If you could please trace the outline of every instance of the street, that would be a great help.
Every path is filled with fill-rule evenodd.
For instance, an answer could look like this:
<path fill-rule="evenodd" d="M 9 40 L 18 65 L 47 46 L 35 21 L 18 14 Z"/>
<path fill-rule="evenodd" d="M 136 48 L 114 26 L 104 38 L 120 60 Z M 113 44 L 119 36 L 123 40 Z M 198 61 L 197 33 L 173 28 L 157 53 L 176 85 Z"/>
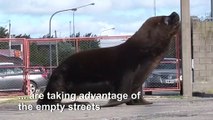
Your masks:
<path fill-rule="evenodd" d="M 3 120 L 49 120 L 47 119 L 54 120 L 212 120 L 213 116 L 213 97 L 206 98 L 194 97 L 190 99 L 186 99 L 178 96 L 163 97 L 159 96 L 145 96 L 146 99 L 153 102 L 153 104 L 140 106 L 141 105 L 132 106 L 122 105 L 114 107 L 104 108 L 99 109 L 101 110 L 90 110 L 92 111 L 84 110 L 71 110 L 65 109 L 64 111 L 56 110 L 55 111 L 43 110 L 29 109 L 31 110 L 19 110 L 17 105 L 21 102 L 31 105 L 36 106 L 34 101 L 4 102 L 0 103 L 0 119 Z M 107 102 L 105 101 L 94 101 L 90 100 L 90 102 L 93 102 L 97 104 L 102 104 Z"/>

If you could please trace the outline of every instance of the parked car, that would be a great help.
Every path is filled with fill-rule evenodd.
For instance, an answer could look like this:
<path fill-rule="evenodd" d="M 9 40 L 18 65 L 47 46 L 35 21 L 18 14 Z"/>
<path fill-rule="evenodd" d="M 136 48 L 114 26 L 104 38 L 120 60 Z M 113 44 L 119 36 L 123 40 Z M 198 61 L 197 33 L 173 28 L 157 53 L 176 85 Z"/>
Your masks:
<path fill-rule="evenodd" d="M 180 68 L 180 64 L 178 68 L 177 59 L 175 58 L 164 58 L 159 65 L 150 75 L 143 85 L 144 88 L 163 88 L 178 87 L 179 83 L 180 85 L 181 88 L 182 81 L 182 77 Z M 145 94 L 152 94 L 151 91 L 147 91 L 149 92 L 145 92 Z"/>
<path fill-rule="evenodd" d="M 0 66 L 0 91 L 8 91 L 6 92 L 13 91 L 23 91 L 24 87 L 24 75 L 23 68 L 20 66 L 13 65 L 12 63 L 1 63 Z M 29 69 L 29 73 L 30 87 L 30 93 L 33 94 L 37 92 L 39 90 L 44 90 L 46 87 L 48 81 L 47 78 L 47 74 L 43 68 L 41 67 L 36 67 L 38 68 L 33 68 Z"/>

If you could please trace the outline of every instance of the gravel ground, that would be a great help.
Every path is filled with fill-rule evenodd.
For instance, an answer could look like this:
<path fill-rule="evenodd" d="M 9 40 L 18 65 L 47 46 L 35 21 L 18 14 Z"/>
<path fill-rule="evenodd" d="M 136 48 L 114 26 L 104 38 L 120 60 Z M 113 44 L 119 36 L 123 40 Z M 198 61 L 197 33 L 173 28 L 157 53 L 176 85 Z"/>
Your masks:
<path fill-rule="evenodd" d="M 180 97 L 174 97 L 146 96 L 147 100 L 154 102 L 154 103 L 150 105 L 136 106 L 132 106 L 122 105 L 114 107 L 106 108 L 102 108 L 99 110 L 90 110 L 92 111 L 84 110 L 72 110 L 66 109 L 62 112 L 58 110 L 51 112 L 48 110 L 37 110 L 35 107 L 35 101 L 31 100 L 32 101 L 20 100 L 9 100 L 0 102 L 0 119 L 3 120 L 49 120 L 47 119 L 54 120 L 213 120 L 213 97 L 206 98 L 202 98 L 194 97 L 190 99 L 183 99 Z M 30 110 L 19 110 L 18 105 L 21 103 L 33 106 L 33 110 L 29 109 Z M 94 102 L 96 104 L 103 104 L 107 101 L 96 101 L 90 100 L 90 102 Z"/>

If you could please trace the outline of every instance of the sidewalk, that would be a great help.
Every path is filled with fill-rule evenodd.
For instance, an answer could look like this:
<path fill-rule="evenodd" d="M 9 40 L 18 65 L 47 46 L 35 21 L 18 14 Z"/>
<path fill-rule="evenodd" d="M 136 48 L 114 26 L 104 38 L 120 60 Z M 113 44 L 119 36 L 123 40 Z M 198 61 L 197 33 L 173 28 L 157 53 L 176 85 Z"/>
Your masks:
<path fill-rule="evenodd" d="M 194 97 L 190 99 L 184 99 L 180 96 L 159 96 L 156 95 L 152 96 L 145 96 L 146 100 L 152 101 L 154 103 L 151 105 L 144 105 L 142 106 L 138 105 L 132 106 L 128 106 L 124 104 L 119 106 L 106 108 L 102 108 L 97 111 L 93 111 L 81 110 L 75 111 L 66 109 L 62 112 L 56 110 L 56 111 L 51 112 L 47 110 L 41 111 L 35 109 L 26 111 L 20 111 L 17 106 L 18 102 L 4 102 L 4 104 L 0 104 L 0 116 L 1 120 L 28 120 L 29 118 L 32 120 L 40 120 L 44 119 L 59 120 L 212 120 L 213 116 L 213 97 L 199 98 L 201 97 Z M 35 101 L 27 101 L 26 104 L 31 104 L 35 107 Z M 102 104 L 107 101 L 95 101 L 96 104 Z M 21 101 L 24 102 L 26 101 Z"/>

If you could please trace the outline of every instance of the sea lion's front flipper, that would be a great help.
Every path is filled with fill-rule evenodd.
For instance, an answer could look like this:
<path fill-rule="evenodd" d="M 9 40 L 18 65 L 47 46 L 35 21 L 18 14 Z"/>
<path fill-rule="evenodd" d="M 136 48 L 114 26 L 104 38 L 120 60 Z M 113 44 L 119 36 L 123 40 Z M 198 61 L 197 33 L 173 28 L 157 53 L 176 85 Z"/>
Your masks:
<path fill-rule="evenodd" d="M 131 100 L 131 98 L 127 98 L 129 99 L 125 99 L 121 101 L 118 101 L 114 99 L 110 99 L 108 103 L 104 105 L 101 105 L 101 107 L 111 107 L 123 104 L 124 103 L 130 102 Z"/>

